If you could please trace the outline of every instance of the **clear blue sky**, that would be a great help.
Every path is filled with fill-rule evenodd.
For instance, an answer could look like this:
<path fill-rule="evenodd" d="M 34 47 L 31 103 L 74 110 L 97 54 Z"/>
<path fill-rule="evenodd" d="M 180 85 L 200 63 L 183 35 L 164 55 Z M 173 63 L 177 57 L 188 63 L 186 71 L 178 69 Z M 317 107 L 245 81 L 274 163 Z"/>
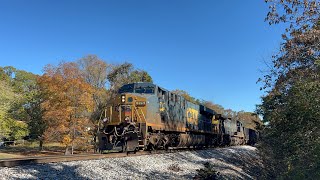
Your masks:
<path fill-rule="evenodd" d="M 109 0 L 94 1 L 70 0 L 66 1 L 32 0 L 27 1 L 19 0 L 1 0 L 0 5 L 0 67 L 9 65 L 41 75 L 43 66 L 49 63 L 56 64 L 61 60 L 70 61 L 76 60 L 88 54 L 95 54 L 110 63 L 118 63 L 126 61 L 132 63 L 138 68 L 148 71 L 153 78 L 155 83 L 169 90 L 178 89 L 186 90 L 193 96 L 200 99 L 210 100 L 227 108 L 238 110 L 254 111 L 256 104 L 260 103 L 260 96 L 264 93 L 259 90 L 260 85 L 255 83 L 262 75 L 259 70 L 265 69 L 264 60 L 270 61 L 270 56 L 278 50 L 282 28 L 268 25 L 264 20 L 268 10 L 268 5 L 262 0 L 247 1 L 181 0 Z"/>

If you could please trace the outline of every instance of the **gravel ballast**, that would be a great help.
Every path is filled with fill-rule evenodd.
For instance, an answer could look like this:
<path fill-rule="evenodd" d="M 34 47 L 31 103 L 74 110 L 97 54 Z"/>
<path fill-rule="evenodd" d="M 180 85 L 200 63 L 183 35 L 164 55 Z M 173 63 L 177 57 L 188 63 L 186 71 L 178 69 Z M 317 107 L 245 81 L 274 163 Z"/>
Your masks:
<path fill-rule="evenodd" d="M 214 170 L 220 172 L 222 178 L 231 179 L 257 179 L 259 175 L 262 164 L 255 147 L 247 146 L 232 147 L 192 151 L 187 151 L 163 154 L 136 156 L 120 158 L 112 158 L 95 160 L 54 163 L 30 165 L 8 168 L 4 167 L 0 168 L 0 179 L 191 179 L 197 174 L 196 170 L 204 167 L 203 164 L 209 162 L 214 165 Z"/>

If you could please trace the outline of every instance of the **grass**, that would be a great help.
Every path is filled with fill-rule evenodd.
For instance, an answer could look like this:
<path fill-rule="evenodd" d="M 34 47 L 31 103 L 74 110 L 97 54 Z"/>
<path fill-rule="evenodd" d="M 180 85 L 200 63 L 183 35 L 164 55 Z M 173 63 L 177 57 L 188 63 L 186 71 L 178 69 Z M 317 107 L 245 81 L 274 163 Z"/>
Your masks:
<path fill-rule="evenodd" d="M 43 143 L 43 151 L 39 151 L 39 142 L 37 141 L 22 141 L 18 144 L 12 145 L 0 148 L 0 159 L 9 158 L 21 157 L 26 156 L 34 156 L 55 155 L 63 155 L 65 152 L 65 147 L 63 144 L 56 142 Z M 81 153 L 86 151 L 82 151 L 76 147 L 75 152 L 76 154 Z M 91 149 L 90 152 L 92 151 Z"/>
<path fill-rule="evenodd" d="M 2 153 L 0 153 L 0 159 L 16 158 L 23 157 L 24 157 L 24 156 L 16 154 Z"/>
<path fill-rule="evenodd" d="M 17 146 L 13 146 L 13 147 L 17 147 L 32 148 L 39 148 L 39 141 L 25 141 L 25 143 L 21 143 L 16 145 Z M 58 148 L 58 147 L 62 148 L 66 147 L 62 144 L 57 142 L 50 142 L 48 143 L 44 143 L 43 146 L 45 148 L 51 148 L 55 147 Z"/>
<path fill-rule="evenodd" d="M 0 148 L 0 159 L 7 158 L 11 158 L 25 156 L 35 156 L 48 155 L 52 155 L 63 154 L 65 148 L 62 144 L 58 143 L 44 143 L 43 146 L 43 151 L 39 151 L 39 142 L 35 141 L 23 141 L 25 142 L 14 145 L 10 145 L 5 147 Z"/>

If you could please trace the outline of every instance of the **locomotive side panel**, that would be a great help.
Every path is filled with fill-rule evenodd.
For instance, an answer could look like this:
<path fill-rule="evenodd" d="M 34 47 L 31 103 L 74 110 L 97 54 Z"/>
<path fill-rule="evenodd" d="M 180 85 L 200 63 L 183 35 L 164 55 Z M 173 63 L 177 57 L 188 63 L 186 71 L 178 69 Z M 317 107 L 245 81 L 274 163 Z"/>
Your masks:
<path fill-rule="evenodd" d="M 213 133 L 212 130 L 213 124 L 212 126 L 212 121 L 214 118 L 213 119 L 214 113 L 214 111 L 202 105 L 200 105 L 199 124 L 198 122 L 199 126 L 199 130 L 202 132 L 209 133 Z"/>
<path fill-rule="evenodd" d="M 181 97 L 171 93 L 167 92 L 165 93 L 168 93 L 170 98 L 165 98 L 167 97 L 162 96 L 162 94 L 164 90 L 161 90 L 160 94 L 156 95 L 149 97 L 148 102 L 147 117 L 147 126 L 152 128 L 152 130 L 165 131 L 184 132 L 185 130 L 185 125 L 184 110 Z"/>
<path fill-rule="evenodd" d="M 197 132 L 199 129 L 198 125 L 199 121 L 198 119 L 199 117 L 199 105 L 195 104 L 191 102 L 186 101 L 186 109 L 185 113 L 186 117 L 186 127 L 188 131 L 192 131 Z"/>

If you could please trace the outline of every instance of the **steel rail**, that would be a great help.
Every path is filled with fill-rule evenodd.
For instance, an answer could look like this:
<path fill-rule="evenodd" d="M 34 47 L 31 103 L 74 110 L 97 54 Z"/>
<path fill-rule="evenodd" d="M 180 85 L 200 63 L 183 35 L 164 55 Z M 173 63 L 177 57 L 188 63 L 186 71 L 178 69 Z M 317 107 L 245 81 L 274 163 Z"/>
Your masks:
<path fill-rule="evenodd" d="M 62 155 L 40 156 L 28 157 L 16 158 L 0 159 L 0 167 L 10 167 L 26 165 L 38 164 L 45 163 L 56 163 L 60 162 L 77 161 L 93 160 L 97 159 L 112 158 L 118 158 L 125 157 L 138 156 L 147 155 L 160 154 L 176 152 L 185 151 L 193 151 L 198 149 L 180 148 L 170 148 L 167 150 L 158 150 L 148 151 L 126 152 L 112 152 L 105 154 L 86 154 L 66 155 Z M 211 148 L 207 148 L 205 149 L 209 149 Z"/>

